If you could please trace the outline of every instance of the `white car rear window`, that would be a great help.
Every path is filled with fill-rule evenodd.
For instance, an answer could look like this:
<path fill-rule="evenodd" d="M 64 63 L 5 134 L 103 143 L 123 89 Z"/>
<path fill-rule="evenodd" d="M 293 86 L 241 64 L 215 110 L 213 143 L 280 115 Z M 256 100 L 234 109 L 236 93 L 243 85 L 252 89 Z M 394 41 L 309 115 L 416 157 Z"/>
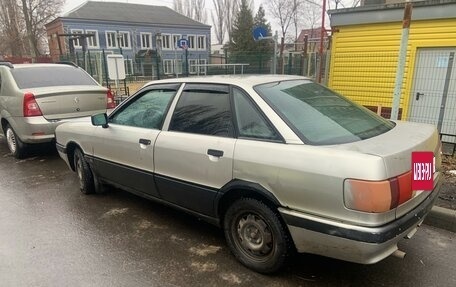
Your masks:
<path fill-rule="evenodd" d="M 379 116 L 367 109 L 332 91 L 325 87 L 307 80 L 292 80 L 269 83 L 256 86 L 255 89 L 262 97 L 288 124 L 305 143 L 316 145 L 326 145 L 353 142 L 377 136 L 386 132 L 393 128 L 396 124 Z"/>

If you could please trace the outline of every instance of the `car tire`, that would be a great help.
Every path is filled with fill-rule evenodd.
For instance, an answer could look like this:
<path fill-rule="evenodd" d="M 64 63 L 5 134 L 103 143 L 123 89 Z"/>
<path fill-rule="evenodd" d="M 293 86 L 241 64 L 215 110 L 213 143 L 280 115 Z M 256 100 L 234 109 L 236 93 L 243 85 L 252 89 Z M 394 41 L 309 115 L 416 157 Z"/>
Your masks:
<path fill-rule="evenodd" d="M 15 132 L 9 124 L 6 125 L 5 133 L 7 144 L 9 149 L 11 153 L 15 158 L 20 159 L 24 158 L 26 156 L 27 152 L 26 144 L 22 142 Z"/>
<path fill-rule="evenodd" d="M 95 192 L 94 177 L 89 165 L 86 160 L 82 151 L 78 147 L 74 152 L 74 163 L 75 171 L 77 174 L 79 181 L 79 186 L 82 193 L 87 194 L 91 194 Z"/>
<path fill-rule="evenodd" d="M 272 273 L 278 271 L 284 264 L 289 253 L 288 233 L 280 219 L 276 210 L 272 209 L 261 201 L 251 198 L 243 198 L 236 201 L 230 206 L 225 214 L 223 224 L 225 236 L 229 247 L 234 255 L 243 265 L 257 272 L 264 273 Z"/>

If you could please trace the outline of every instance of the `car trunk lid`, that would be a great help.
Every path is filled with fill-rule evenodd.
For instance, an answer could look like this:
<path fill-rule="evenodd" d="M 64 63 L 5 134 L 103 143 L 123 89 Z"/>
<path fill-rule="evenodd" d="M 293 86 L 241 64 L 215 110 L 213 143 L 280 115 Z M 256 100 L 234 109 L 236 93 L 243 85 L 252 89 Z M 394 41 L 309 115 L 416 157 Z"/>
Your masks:
<path fill-rule="evenodd" d="M 412 167 L 412 152 L 421 151 L 434 152 L 435 164 L 434 184 L 436 184 L 439 178 L 439 171 L 441 167 L 441 160 L 439 136 L 435 126 L 410 122 L 402 122 L 398 121 L 393 129 L 385 133 L 375 137 L 360 141 L 337 146 L 337 148 L 379 156 L 383 158 L 386 171 L 387 177 L 392 178 L 410 172 Z M 400 205 L 396 209 L 396 217 L 400 217 L 415 207 L 420 203 L 429 195 L 429 191 L 424 191 L 418 190 L 413 192 L 412 198 Z"/>
<path fill-rule="evenodd" d="M 44 118 L 51 120 L 58 120 L 79 117 L 89 116 L 97 113 L 106 112 L 107 100 L 107 89 L 100 86 L 65 86 L 63 87 L 41 88 L 27 89 L 27 91 L 33 93 Z"/>

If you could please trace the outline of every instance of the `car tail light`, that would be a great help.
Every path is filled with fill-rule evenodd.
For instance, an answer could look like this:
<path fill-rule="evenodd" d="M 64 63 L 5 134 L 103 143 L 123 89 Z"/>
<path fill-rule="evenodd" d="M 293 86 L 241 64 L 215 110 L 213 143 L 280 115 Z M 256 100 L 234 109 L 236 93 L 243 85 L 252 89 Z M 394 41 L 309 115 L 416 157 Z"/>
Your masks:
<path fill-rule="evenodd" d="M 345 180 L 344 187 L 344 203 L 347 208 L 359 211 L 374 213 L 386 212 L 395 208 L 413 197 L 413 192 L 411 186 L 411 179 L 412 173 L 410 171 L 406 173 L 388 180 L 378 181 L 367 181 L 352 179 Z"/>
<path fill-rule="evenodd" d="M 107 94 L 107 109 L 112 109 L 116 107 L 116 106 L 113 94 L 112 94 L 111 90 L 108 89 Z"/>
<path fill-rule="evenodd" d="M 24 117 L 42 116 L 42 113 L 37 102 L 33 93 L 28 92 L 24 94 L 23 105 L 23 113 Z"/>

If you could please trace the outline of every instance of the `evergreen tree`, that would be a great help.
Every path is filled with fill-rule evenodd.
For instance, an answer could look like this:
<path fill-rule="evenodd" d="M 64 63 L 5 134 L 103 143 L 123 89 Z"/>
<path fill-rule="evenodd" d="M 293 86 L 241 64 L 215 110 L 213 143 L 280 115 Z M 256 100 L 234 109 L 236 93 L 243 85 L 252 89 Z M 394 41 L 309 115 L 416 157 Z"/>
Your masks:
<path fill-rule="evenodd" d="M 235 20 L 232 31 L 232 41 L 229 45 L 229 51 L 232 53 L 236 53 L 240 52 L 244 53 L 248 52 L 252 52 L 256 50 L 256 44 L 253 38 L 252 32 L 254 24 L 253 14 L 246 0 L 241 0 L 240 7 Z"/>
<path fill-rule="evenodd" d="M 260 6 L 257 13 L 254 18 L 254 28 L 259 27 L 263 27 L 267 30 L 268 34 L 264 36 L 272 36 L 271 26 L 267 21 L 265 17 L 265 11 L 261 4 Z M 261 40 L 256 42 L 256 49 L 259 53 L 264 54 L 272 54 L 273 52 L 273 44 L 272 40 Z"/>

